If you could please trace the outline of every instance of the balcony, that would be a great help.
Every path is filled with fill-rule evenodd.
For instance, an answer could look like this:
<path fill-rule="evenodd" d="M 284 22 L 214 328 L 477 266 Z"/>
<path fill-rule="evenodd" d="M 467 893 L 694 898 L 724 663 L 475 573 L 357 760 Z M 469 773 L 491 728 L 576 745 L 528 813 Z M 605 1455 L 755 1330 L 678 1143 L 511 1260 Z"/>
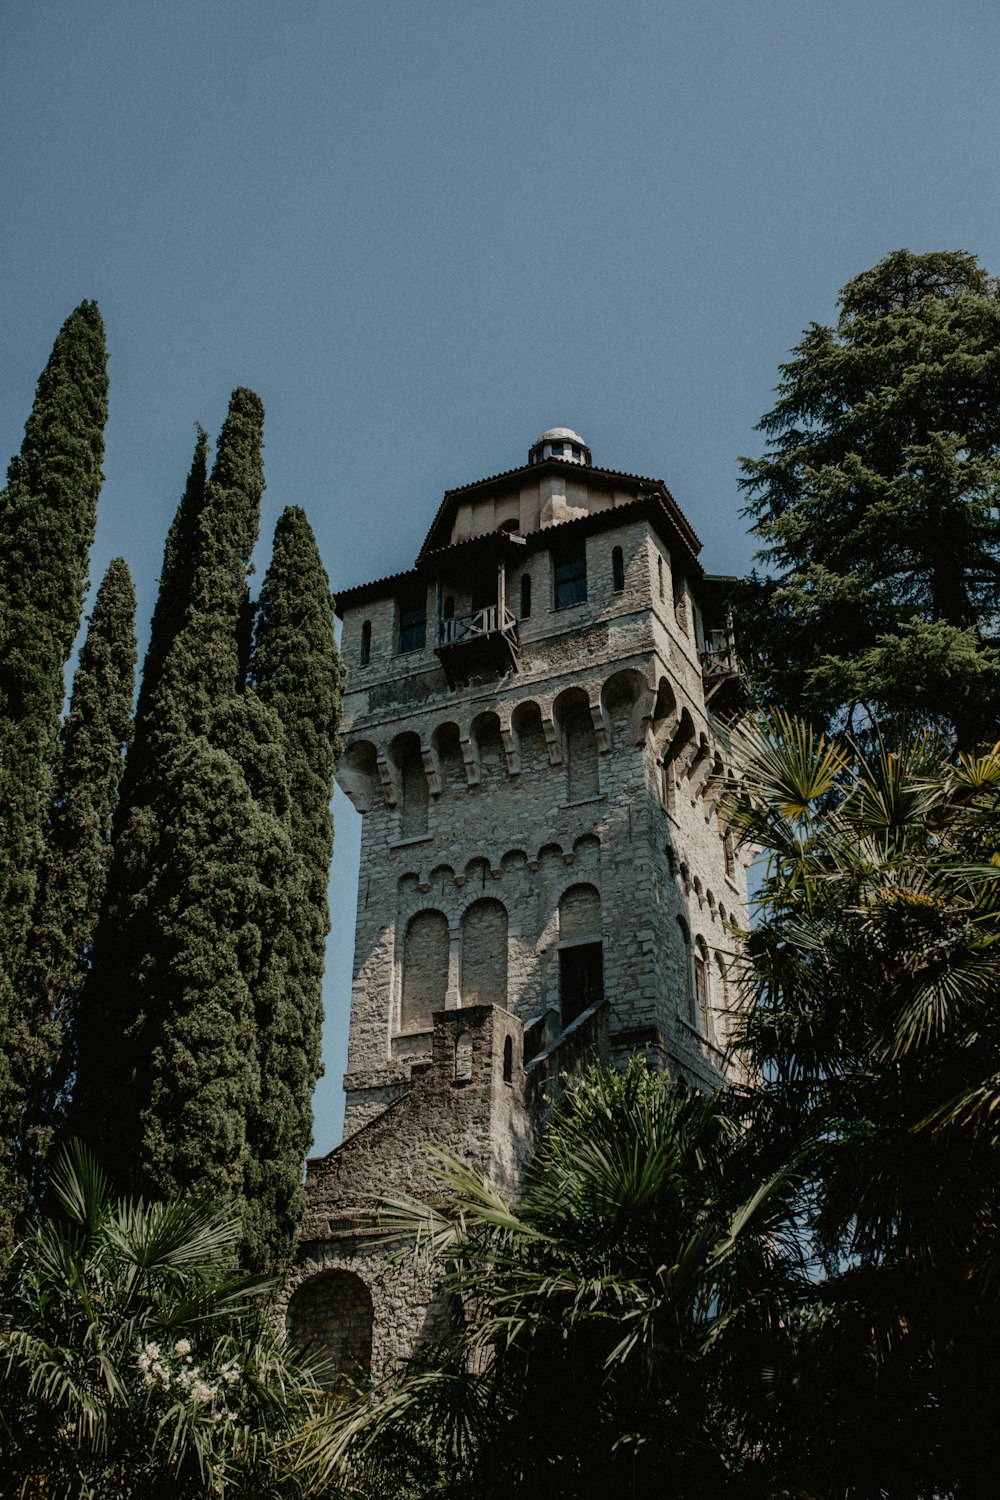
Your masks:
<path fill-rule="evenodd" d="M 453 688 L 476 677 L 498 677 L 518 668 L 518 628 L 515 616 L 503 606 L 494 604 L 467 614 L 439 618 L 436 627 L 435 651 Z"/>
<path fill-rule="evenodd" d="M 744 671 L 731 639 L 720 640 L 710 637 L 706 649 L 701 654 L 701 662 L 706 706 L 711 708 L 714 713 L 732 711 L 739 708 L 745 700 L 747 687 Z"/>

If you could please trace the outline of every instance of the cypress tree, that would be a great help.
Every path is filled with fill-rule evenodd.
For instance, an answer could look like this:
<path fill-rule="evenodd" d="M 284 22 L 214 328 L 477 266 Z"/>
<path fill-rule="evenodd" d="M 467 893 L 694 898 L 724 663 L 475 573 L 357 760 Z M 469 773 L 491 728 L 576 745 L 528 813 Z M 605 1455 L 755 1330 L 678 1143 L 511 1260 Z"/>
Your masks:
<path fill-rule="evenodd" d="M 95 529 L 97 501 L 101 485 L 108 388 L 103 324 L 96 303 L 84 302 L 66 319 L 38 383 L 20 454 L 10 462 L 7 485 L 0 497 L 0 804 L 5 811 L 0 847 L 0 965 L 10 980 L 20 967 L 31 914 L 65 689 L 62 672 L 79 628 L 87 582 L 87 560 Z"/>
<path fill-rule="evenodd" d="M 103 324 L 96 303 L 83 302 L 64 323 L 39 381 L 20 452 L 10 463 L 6 488 L 0 495 L 0 924 L 0 1257 L 5 1257 L 23 1188 L 17 1176 L 14 1147 L 25 1102 L 22 1090 L 32 1060 L 15 1054 L 25 1037 L 10 1032 L 21 1003 L 17 990 L 34 905 L 64 697 L 64 667 L 80 624 L 102 472 L 108 388 Z"/>
<path fill-rule="evenodd" d="M 53 799 L 26 962 L 23 970 L 17 1020 L 22 1044 L 12 1050 L 26 1061 L 24 1081 L 25 1108 L 19 1138 L 24 1178 L 37 1177 L 50 1148 L 57 1114 L 72 1067 L 70 1057 L 75 1003 L 88 965 L 90 951 L 105 890 L 111 851 L 111 828 L 121 780 L 124 752 L 130 736 L 135 657 L 135 593 L 127 566 L 121 557 L 112 561 L 99 588 L 75 675 L 69 712 L 62 727 L 56 791 Z"/>
<path fill-rule="evenodd" d="M 334 837 L 330 801 L 339 736 L 341 666 L 334 636 L 333 604 L 329 583 L 305 514 L 298 507 L 288 507 L 277 523 L 272 558 L 260 595 L 251 679 L 262 701 L 275 712 L 283 730 L 290 799 L 290 832 L 297 863 L 296 888 L 259 988 L 257 1021 L 261 1082 L 259 1108 L 250 1123 L 249 1207 L 246 1254 L 250 1263 L 274 1269 L 290 1258 L 303 1207 L 302 1166 L 312 1137 L 312 1093 L 320 1071 L 323 971 L 329 919 L 326 893 Z"/>
<path fill-rule="evenodd" d="M 152 1000 L 155 1025 L 145 1028 L 148 1053 L 141 1061 L 143 1092 L 138 1113 L 138 1180 L 159 1195 L 203 1193 L 241 1209 L 245 1200 L 250 1149 L 246 1124 L 256 1111 L 261 1079 L 256 1044 L 256 993 L 268 934 L 287 912 L 288 870 L 293 861 L 284 820 L 268 813 L 254 797 L 236 757 L 201 735 L 178 758 L 162 789 L 162 829 L 146 895 L 156 918 L 156 942 L 149 944 L 140 981 Z M 251 733 L 239 702 L 220 714 L 217 730 L 231 740 Z M 256 726 L 267 744 L 267 725 Z"/>
<path fill-rule="evenodd" d="M 168 651 L 180 629 L 190 602 L 194 567 L 197 554 L 197 533 L 205 506 L 209 441 L 206 431 L 198 424 L 194 454 L 185 489 L 167 535 L 157 598 L 151 622 L 150 637 L 145 656 L 135 716 L 135 732 L 127 769 L 125 794 L 138 783 L 145 760 L 145 731 Z"/>
<path fill-rule="evenodd" d="M 108 900 L 95 946 L 93 971 L 82 1001 L 74 1124 L 108 1164 L 123 1190 L 173 1191 L 181 1169 L 159 1144 L 202 1119 L 203 1142 L 195 1131 L 188 1143 L 191 1162 L 201 1162 L 199 1181 L 216 1183 L 238 1177 L 243 1166 L 211 1156 L 245 1129 L 215 1116 L 245 1110 L 253 1087 L 252 1038 L 243 1033 L 237 1070 L 245 1074 L 240 1084 L 210 1092 L 205 1115 L 180 1104 L 184 1086 L 167 1082 L 171 1069 L 184 1070 L 191 1050 L 172 1041 L 177 1011 L 191 1005 L 201 1067 L 211 1070 L 214 1051 L 225 1076 L 232 1045 L 225 1003 L 241 1018 L 242 991 L 219 979 L 220 1003 L 201 1004 L 193 970 L 218 947 L 221 972 L 240 955 L 242 983 L 249 983 L 258 954 L 247 933 L 251 910 L 237 894 L 245 877 L 236 822 L 232 836 L 208 817 L 209 787 L 240 786 L 238 766 L 223 772 L 210 737 L 217 714 L 235 699 L 241 686 L 238 632 L 247 608 L 247 571 L 257 533 L 262 486 L 262 403 L 252 391 L 234 391 L 203 500 L 198 499 L 198 451 L 164 563 L 171 594 L 160 612 L 152 689 L 145 693 L 142 754 L 118 832 Z M 246 785 L 228 798 L 235 818 L 246 812 Z M 196 830 L 219 843 L 193 852 Z M 246 839 L 253 846 L 257 831 L 244 817 Z"/>

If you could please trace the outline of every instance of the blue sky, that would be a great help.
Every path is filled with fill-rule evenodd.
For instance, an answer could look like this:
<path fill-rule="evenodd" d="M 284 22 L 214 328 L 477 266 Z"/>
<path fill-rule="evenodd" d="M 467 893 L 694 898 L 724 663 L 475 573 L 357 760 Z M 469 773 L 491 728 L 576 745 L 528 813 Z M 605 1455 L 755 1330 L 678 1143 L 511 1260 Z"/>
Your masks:
<path fill-rule="evenodd" d="M 167 0 L 7 0 L 0 13 L 0 330 L 0 455 L 16 452 L 36 381 L 61 320 L 84 296 L 98 299 L 107 325 L 112 383 L 105 484 L 92 575 L 123 552 L 137 578 L 140 632 L 147 632 L 164 537 L 190 461 L 196 420 L 216 432 L 235 384 L 255 387 L 267 406 L 267 492 L 259 567 L 277 514 L 289 502 L 308 510 L 335 589 L 409 566 L 445 488 L 518 464 L 543 428 L 566 423 L 584 434 L 598 464 L 664 477 L 704 541 L 709 571 L 745 569 L 751 552 L 739 514 L 737 455 L 761 450 L 754 424 L 769 406 L 779 363 L 809 320 L 830 320 L 839 286 L 895 248 L 969 250 L 1000 273 L 1000 200 L 997 193 L 1000 7 L 984 0 L 532 0 Z M 358 836 L 357 818 L 339 794 L 328 983 L 327 1074 L 317 1095 L 317 1150 L 339 1139 Z"/>

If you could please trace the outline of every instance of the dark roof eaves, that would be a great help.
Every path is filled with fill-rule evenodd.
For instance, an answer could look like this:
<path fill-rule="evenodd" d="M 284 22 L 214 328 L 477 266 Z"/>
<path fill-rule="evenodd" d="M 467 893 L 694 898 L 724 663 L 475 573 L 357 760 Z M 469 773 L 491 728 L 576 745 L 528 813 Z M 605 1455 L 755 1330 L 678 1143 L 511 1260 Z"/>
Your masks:
<path fill-rule="evenodd" d="M 706 576 L 697 555 L 702 545 L 665 486 L 660 486 L 656 493 L 639 496 L 621 505 L 552 523 L 525 534 L 524 542 L 530 550 L 546 545 L 546 539 L 554 530 L 572 527 L 602 530 L 614 525 L 627 513 L 655 505 L 665 517 L 675 537 L 686 549 L 688 562 L 700 578 Z M 345 605 L 353 605 L 407 578 L 418 579 L 425 565 L 444 559 L 448 555 L 468 547 L 477 547 L 503 540 L 510 542 L 510 533 L 501 530 L 482 533 L 421 552 L 413 568 L 392 574 L 335 593 L 337 617 L 342 618 Z"/>

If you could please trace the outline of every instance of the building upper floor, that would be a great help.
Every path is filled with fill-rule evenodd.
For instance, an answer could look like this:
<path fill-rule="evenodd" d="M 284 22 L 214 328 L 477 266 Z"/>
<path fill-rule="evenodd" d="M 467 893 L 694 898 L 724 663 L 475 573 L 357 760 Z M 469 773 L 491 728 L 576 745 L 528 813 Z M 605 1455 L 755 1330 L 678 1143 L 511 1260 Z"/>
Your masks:
<path fill-rule="evenodd" d="M 337 609 L 345 625 L 342 647 L 352 690 L 364 689 L 408 677 L 421 677 L 423 691 L 450 690 L 531 668 L 549 637 L 583 631 L 596 623 L 644 614 L 658 617 L 662 636 L 673 638 L 674 655 L 705 680 L 706 698 L 737 669 L 726 602 L 728 580 L 705 573 L 699 560 L 701 542 L 662 480 L 594 467 L 585 441 L 569 428 L 555 428 L 545 432 L 531 448 L 526 466 L 447 491 L 411 569 L 340 591 Z"/>

